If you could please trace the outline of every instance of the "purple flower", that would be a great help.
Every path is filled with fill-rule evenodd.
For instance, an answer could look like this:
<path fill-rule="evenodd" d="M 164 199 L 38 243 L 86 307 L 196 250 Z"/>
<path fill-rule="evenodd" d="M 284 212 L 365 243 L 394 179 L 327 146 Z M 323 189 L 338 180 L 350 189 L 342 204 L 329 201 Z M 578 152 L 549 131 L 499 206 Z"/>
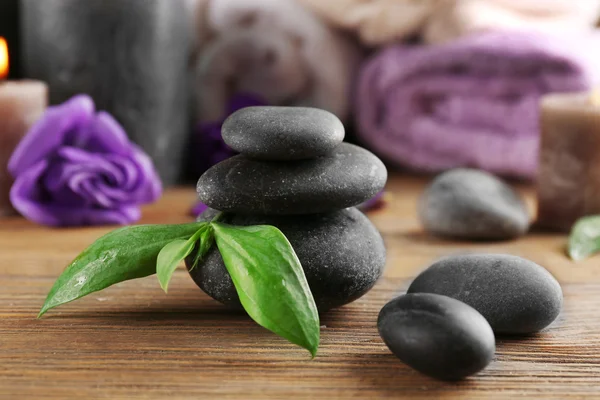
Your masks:
<path fill-rule="evenodd" d="M 8 167 L 15 180 L 10 195 L 13 206 L 25 217 L 40 224 L 52 226 L 68 226 L 114 224 L 128 224 L 136 221 L 141 217 L 140 205 L 158 200 L 162 191 L 161 182 L 150 158 L 139 148 L 130 142 L 124 130 L 112 116 L 105 112 L 96 112 L 93 101 L 89 96 L 79 95 L 60 105 L 49 108 L 18 145 L 11 157 Z"/>
<path fill-rule="evenodd" d="M 208 207 L 207 205 L 201 202 L 197 202 L 196 205 L 194 205 L 190 211 L 191 216 L 196 217 L 200 216 Z"/>
<path fill-rule="evenodd" d="M 240 109 L 252 106 L 256 106 L 267 105 L 264 101 L 257 96 L 249 94 L 237 94 L 232 97 L 229 103 L 225 114 L 220 120 L 214 121 L 201 122 L 197 126 L 194 134 L 192 147 L 193 151 L 192 158 L 195 162 L 194 169 L 197 174 L 201 174 L 212 166 L 236 154 L 236 153 L 223 142 L 221 134 L 221 128 L 223 123 L 227 117 Z"/>
<path fill-rule="evenodd" d="M 357 208 L 364 212 L 376 210 L 384 207 L 387 202 L 389 196 L 385 190 L 382 190 L 374 197 L 364 202 L 357 206 Z"/>

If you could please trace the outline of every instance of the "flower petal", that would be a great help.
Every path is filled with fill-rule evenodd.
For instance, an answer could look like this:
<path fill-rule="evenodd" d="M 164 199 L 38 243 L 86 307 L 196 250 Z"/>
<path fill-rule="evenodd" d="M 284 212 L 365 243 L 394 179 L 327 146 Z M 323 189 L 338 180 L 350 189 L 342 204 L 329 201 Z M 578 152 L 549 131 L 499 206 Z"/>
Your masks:
<path fill-rule="evenodd" d="M 105 225 L 125 225 L 133 223 L 139 220 L 142 211 L 137 207 L 123 207 L 114 209 L 86 208 L 68 209 L 64 207 L 56 206 L 47 206 L 47 211 L 57 216 L 57 223 L 51 226 L 61 226 L 65 227 L 70 226 Z"/>
<path fill-rule="evenodd" d="M 116 185 L 124 191 L 130 192 L 135 190 L 138 186 L 139 182 L 138 175 L 139 171 L 131 157 L 125 157 L 117 155 L 106 154 L 105 159 L 111 163 L 119 172 L 119 179 Z"/>
<path fill-rule="evenodd" d="M 160 198 L 162 194 L 162 182 L 158 174 L 150 157 L 138 147 L 134 145 L 134 150 L 132 156 L 132 158 L 135 162 L 139 172 L 139 188 L 138 199 L 141 204 L 146 204 L 154 202 Z"/>
<path fill-rule="evenodd" d="M 123 127 L 119 124 L 113 116 L 103 111 L 99 111 L 93 121 L 91 127 L 91 133 L 85 145 L 85 149 L 92 152 L 125 155 L 130 154 L 132 150 L 130 142 Z"/>
<path fill-rule="evenodd" d="M 113 187 L 108 185 L 104 182 L 100 180 L 95 179 L 93 182 L 93 187 L 97 190 L 102 192 L 106 196 L 116 203 L 119 204 L 124 205 L 139 204 L 139 202 L 128 192 L 119 187 Z"/>
<path fill-rule="evenodd" d="M 43 204 L 45 200 L 41 192 L 39 182 L 40 178 L 47 167 L 47 160 L 41 160 L 25 172 L 16 178 L 10 192 L 10 199 L 13 206 L 21 215 L 34 222 L 45 225 L 56 225 L 59 221 L 53 213 L 50 213 Z"/>
<path fill-rule="evenodd" d="M 193 217 L 199 217 L 208 207 L 207 205 L 201 202 L 198 202 L 191 208 L 190 213 Z"/>
<path fill-rule="evenodd" d="M 62 161 L 56 166 L 52 166 L 46 177 L 48 190 L 52 192 L 61 186 L 65 186 L 71 191 L 87 201 L 87 205 L 105 208 L 112 208 L 124 205 L 138 204 L 137 200 L 125 190 L 118 186 L 124 179 L 122 171 L 103 155 L 89 153 L 81 149 L 64 147 L 57 152 Z M 58 173 L 51 175 L 57 169 Z"/>
<path fill-rule="evenodd" d="M 67 137 L 74 129 L 85 129 L 92 119 L 94 111 L 94 103 L 88 95 L 79 95 L 58 106 L 50 107 L 39 120 L 35 123 L 27 134 L 21 141 L 14 151 L 9 161 L 8 168 L 15 179 L 30 167 L 51 154 L 66 141 Z"/>
<path fill-rule="evenodd" d="M 73 192 L 78 194 L 79 196 L 87 201 L 88 205 L 92 207 L 111 208 L 118 206 L 111 201 L 91 183 L 98 178 L 95 174 L 88 172 L 81 172 L 70 177 L 68 181 L 68 186 Z"/>
<path fill-rule="evenodd" d="M 60 203 L 55 203 L 56 198 L 52 199 L 45 198 L 43 191 L 39 182 L 47 166 L 47 160 L 42 160 L 18 177 L 15 181 L 10 194 L 12 204 L 23 216 L 32 221 L 46 226 L 73 226 L 119 224 L 129 224 L 138 221 L 142 213 L 138 206 L 126 206 L 107 209 L 95 207 L 75 207 Z"/>
<path fill-rule="evenodd" d="M 90 201 L 94 205 L 106 207 L 113 207 L 118 204 L 123 205 L 137 205 L 152 202 L 160 198 L 162 191 L 162 185 L 157 173 L 149 157 L 136 146 L 132 145 L 133 153 L 126 156 L 122 156 L 114 154 L 93 154 L 81 149 L 66 147 L 59 149 L 57 153 L 66 164 L 63 168 L 66 174 L 67 185 L 74 191 Z"/>
<path fill-rule="evenodd" d="M 87 172 L 94 173 L 98 176 L 106 180 L 110 185 L 121 186 L 125 179 L 122 169 L 113 163 L 111 158 L 103 154 L 96 154 L 80 149 L 72 147 L 62 147 L 57 152 L 63 161 L 73 166 L 67 170 L 72 173 Z"/>
<path fill-rule="evenodd" d="M 90 202 L 84 198 L 78 193 L 73 191 L 71 187 L 69 187 L 69 179 L 73 174 L 77 173 L 77 166 L 63 163 L 54 163 L 48 167 L 46 171 L 43 175 L 40 184 L 45 190 L 47 194 L 47 202 L 57 203 L 63 206 L 80 207 L 87 206 Z"/>
<path fill-rule="evenodd" d="M 378 209 L 384 206 L 386 202 L 387 192 L 384 190 L 382 190 L 372 198 L 356 206 L 361 211 L 365 212 Z"/>

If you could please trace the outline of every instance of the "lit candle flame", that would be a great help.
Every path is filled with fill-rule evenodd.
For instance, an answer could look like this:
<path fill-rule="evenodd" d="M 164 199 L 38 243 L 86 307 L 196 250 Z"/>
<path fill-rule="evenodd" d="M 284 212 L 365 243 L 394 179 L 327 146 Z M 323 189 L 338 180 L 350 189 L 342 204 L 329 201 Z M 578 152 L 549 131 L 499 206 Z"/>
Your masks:
<path fill-rule="evenodd" d="M 4 37 L 0 37 L 0 80 L 4 79 L 8 76 L 9 68 L 9 61 L 8 46 Z"/>

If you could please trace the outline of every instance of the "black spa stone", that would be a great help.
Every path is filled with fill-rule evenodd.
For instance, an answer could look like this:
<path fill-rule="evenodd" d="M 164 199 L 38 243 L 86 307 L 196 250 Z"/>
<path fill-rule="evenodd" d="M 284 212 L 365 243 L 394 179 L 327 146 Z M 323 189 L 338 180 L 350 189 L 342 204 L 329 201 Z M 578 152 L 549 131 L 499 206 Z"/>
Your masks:
<path fill-rule="evenodd" d="M 243 226 L 261 224 L 274 225 L 282 231 L 291 243 L 303 267 L 309 285 L 319 310 L 323 311 L 349 303 L 359 298 L 371 289 L 381 274 L 385 264 L 385 247 L 380 234 L 364 214 L 354 208 L 351 208 L 320 215 L 288 216 L 257 216 L 225 214 L 220 221 Z M 190 275 L 200 288 L 217 301 L 236 308 L 241 307 L 238 296 L 218 250 L 214 247 L 204 260 L 194 269 L 190 271 Z M 217 212 L 209 209 L 201 215 L 200 220 L 211 220 Z M 189 269 L 193 254 L 186 262 Z"/>
<path fill-rule="evenodd" d="M 458 380 L 478 372 L 487 366 L 492 359 L 495 351 L 495 339 L 492 329 L 484 317 L 471 307 L 459 301 L 445 296 L 424 293 L 403 295 L 390 301 L 379 313 L 378 328 L 380 335 L 390 350 L 402 361 L 411 367 L 434 378 L 445 380 Z"/>
<path fill-rule="evenodd" d="M 342 141 L 345 133 L 343 124 L 335 115 L 327 111 L 315 108 L 293 107 L 247 107 L 232 114 L 224 123 L 222 127 L 222 136 L 225 143 L 238 152 L 252 158 L 268 160 L 296 160 L 313 158 L 331 153 Z"/>
<path fill-rule="evenodd" d="M 290 162 L 261 161 L 250 159 L 242 155 L 235 156 L 214 166 L 202 175 L 197 184 L 199 199 L 210 207 L 221 211 L 245 214 L 259 214 L 280 215 L 324 213 L 357 205 L 373 197 L 384 187 L 387 177 L 386 168 L 378 158 L 368 151 L 355 145 L 342 143 L 330 155 L 310 160 Z"/>
<path fill-rule="evenodd" d="M 545 269 L 536 263 L 516 256 L 496 254 L 471 254 L 447 257 L 435 263 L 419 275 L 409 287 L 408 293 L 432 293 L 452 297 L 473 307 L 485 317 L 497 334 L 528 334 L 538 332 L 552 323 L 558 316 L 562 308 L 563 298 L 561 287 L 554 277 Z"/>
<path fill-rule="evenodd" d="M 521 236 L 529 229 L 529 215 L 525 204 L 519 195 L 508 185 L 496 177 L 486 172 L 470 169 L 456 169 L 444 173 L 438 176 L 425 191 L 419 202 L 419 213 L 422 224 L 427 231 L 435 235 L 460 239 L 481 240 L 498 240 L 509 239 Z"/>

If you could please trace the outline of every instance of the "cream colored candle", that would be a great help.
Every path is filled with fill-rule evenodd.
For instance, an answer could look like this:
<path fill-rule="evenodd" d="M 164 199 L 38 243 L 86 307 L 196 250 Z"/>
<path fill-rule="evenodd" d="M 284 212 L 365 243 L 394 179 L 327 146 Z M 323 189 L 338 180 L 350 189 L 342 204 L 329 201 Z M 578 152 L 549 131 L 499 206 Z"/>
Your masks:
<path fill-rule="evenodd" d="M 14 149 L 33 123 L 37 120 L 47 107 L 48 89 L 45 83 L 38 81 L 1 81 L 8 73 L 8 53 L 5 39 L 0 38 L 0 217 L 15 213 L 9 201 L 9 194 L 13 181 L 7 169 L 8 161 Z"/>
<path fill-rule="evenodd" d="M 538 178 L 538 225 L 545 228 L 568 232 L 576 220 L 585 215 L 600 214 L 600 92 L 587 93 L 554 94 L 544 97 L 541 104 L 541 135 L 540 160 Z"/>

